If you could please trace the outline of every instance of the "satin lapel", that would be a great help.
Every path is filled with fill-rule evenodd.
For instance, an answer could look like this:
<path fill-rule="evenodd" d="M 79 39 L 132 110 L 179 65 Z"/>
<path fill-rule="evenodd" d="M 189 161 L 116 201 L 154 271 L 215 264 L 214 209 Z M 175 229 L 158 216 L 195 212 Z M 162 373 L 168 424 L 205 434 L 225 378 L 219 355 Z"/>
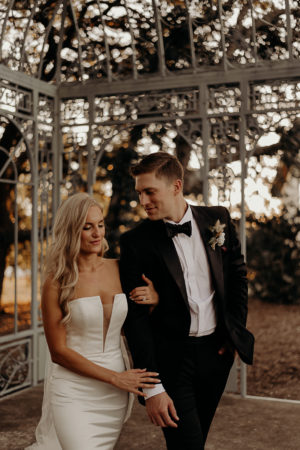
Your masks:
<path fill-rule="evenodd" d="M 192 211 L 200 232 L 206 251 L 211 270 L 215 288 L 222 299 L 224 298 L 224 282 L 223 271 L 222 256 L 220 247 L 216 246 L 215 250 L 213 250 L 208 242 L 211 236 L 209 229 L 209 227 L 214 225 L 217 220 L 209 216 L 203 208 L 199 207 L 192 207 Z"/>
<path fill-rule="evenodd" d="M 186 304 L 189 309 L 187 294 L 184 277 L 179 259 L 172 239 L 168 237 L 166 233 L 166 229 L 163 221 L 160 221 L 155 224 L 155 235 L 155 244 L 157 248 L 162 256 L 165 262 L 168 269 L 177 285 Z"/>

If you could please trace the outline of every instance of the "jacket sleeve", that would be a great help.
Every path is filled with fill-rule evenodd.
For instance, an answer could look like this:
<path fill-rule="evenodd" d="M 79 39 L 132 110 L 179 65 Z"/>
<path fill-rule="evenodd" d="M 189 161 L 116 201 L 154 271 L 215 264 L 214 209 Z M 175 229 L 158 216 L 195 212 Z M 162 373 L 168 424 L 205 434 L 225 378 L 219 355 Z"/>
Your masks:
<path fill-rule="evenodd" d="M 132 289 L 145 284 L 142 279 L 143 269 L 143 265 L 138 253 L 137 249 L 133 242 L 124 234 L 120 241 L 121 254 L 120 259 L 120 272 L 122 287 L 128 299 L 128 313 L 124 325 L 124 330 L 133 359 L 134 367 L 139 368 L 145 368 L 150 371 L 154 371 L 159 372 L 155 356 L 155 349 L 150 319 L 149 307 L 145 305 L 138 305 L 129 299 L 129 294 Z"/>
<path fill-rule="evenodd" d="M 231 220 L 228 210 L 225 209 L 227 218 L 228 248 L 228 272 L 227 295 L 227 299 L 228 311 L 232 317 L 242 325 L 245 326 L 246 322 L 248 309 L 247 305 L 248 301 L 248 292 L 247 271 L 244 259 L 244 257 L 241 252 L 241 246 L 234 225 Z"/>

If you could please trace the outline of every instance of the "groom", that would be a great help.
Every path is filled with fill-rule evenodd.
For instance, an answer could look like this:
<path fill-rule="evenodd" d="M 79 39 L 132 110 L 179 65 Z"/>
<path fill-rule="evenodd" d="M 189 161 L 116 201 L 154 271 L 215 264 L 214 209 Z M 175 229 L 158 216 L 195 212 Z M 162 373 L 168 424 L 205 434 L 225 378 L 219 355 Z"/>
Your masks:
<path fill-rule="evenodd" d="M 160 384 L 146 391 L 146 408 L 152 423 L 162 427 L 169 450 L 203 450 L 209 428 L 226 383 L 236 351 L 244 362 L 252 364 L 254 337 L 245 327 L 247 314 L 247 288 L 246 269 L 239 242 L 228 212 L 224 207 L 201 207 L 188 205 L 183 196 L 183 169 L 177 158 L 162 151 L 147 156 L 131 169 L 141 204 L 149 217 L 134 229 L 122 235 L 120 267 L 122 284 L 127 296 L 137 300 L 135 287 L 142 285 L 142 274 L 146 275 L 152 282 L 159 296 L 159 303 L 153 310 L 130 300 L 128 314 L 125 324 L 125 332 L 135 366 L 159 373 Z"/>

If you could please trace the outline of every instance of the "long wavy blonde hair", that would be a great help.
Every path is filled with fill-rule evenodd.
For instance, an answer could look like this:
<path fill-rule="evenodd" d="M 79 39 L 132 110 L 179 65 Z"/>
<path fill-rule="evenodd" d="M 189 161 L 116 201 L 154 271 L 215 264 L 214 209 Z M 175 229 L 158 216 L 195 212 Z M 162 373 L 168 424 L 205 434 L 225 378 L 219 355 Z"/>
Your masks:
<path fill-rule="evenodd" d="M 47 253 L 44 274 L 44 279 L 50 277 L 59 283 L 60 290 L 59 293 L 59 302 L 63 315 L 62 323 L 67 323 L 70 318 L 70 311 L 68 303 L 74 294 L 75 287 L 78 280 L 78 257 L 80 252 L 81 242 L 81 233 L 86 221 L 87 214 L 90 207 L 96 206 L 102 211 L 101 207 L 97 201 L 89 195 L 85 193 L 78 193 L 70 197 L 61 204 L 57 211 L 54 223 L 52 235 L 52 242 Z M 102 247 L 99 256 L 103 256 L 108 247 L 107 241 L 103 238 Z"/>

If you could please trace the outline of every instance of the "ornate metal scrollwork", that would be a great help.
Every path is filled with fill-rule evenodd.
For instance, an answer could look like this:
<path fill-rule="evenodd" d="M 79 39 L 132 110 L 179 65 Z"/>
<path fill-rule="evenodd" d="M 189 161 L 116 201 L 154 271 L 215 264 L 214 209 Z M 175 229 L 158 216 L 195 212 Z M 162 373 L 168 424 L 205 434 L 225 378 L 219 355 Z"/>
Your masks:
<path fill-rule="evenodd" d="M 0 396 L 2 396 L 9 392 L 16 390 L 30 383 L 29 374 L 30 376 L 31 352 L 31 341 L 27 340 L 20 343 L 14 343 L 10 346 L 6 345 L 2 350 L 0 346 Z"/>

